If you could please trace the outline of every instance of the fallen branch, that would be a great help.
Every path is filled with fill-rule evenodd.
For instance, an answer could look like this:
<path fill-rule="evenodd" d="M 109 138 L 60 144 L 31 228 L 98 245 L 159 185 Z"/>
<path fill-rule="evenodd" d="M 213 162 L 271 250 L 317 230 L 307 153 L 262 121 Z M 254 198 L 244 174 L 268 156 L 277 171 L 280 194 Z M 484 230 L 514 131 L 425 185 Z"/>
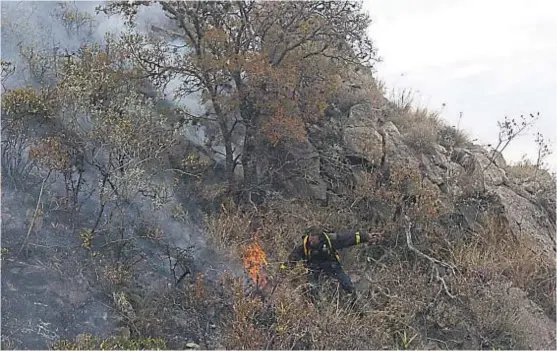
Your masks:
<path fill-rule="evenodd" d="M 51 174 L 50 170 L 47 175 L 43 180 L 41 186 L 37 202 L 35 210 L 33 214 L 29 228 L 25 238 L 16 256 L 18 258 L 20 254 L 23 249 L 27 243 L 29 237 L 34 225 L 37 215 L 41 201 L 42 196 L 46 182 Z"/>
<path fill-rule="evenodd" d="M 408 248 L 419 256 L 427 260 L 432 263 L 435 274 L 437 280 L 441 282 L 443 289 L 447 295 L 451 298 L 455 298 L 454 294 L 451 294 L 445 281 L 441 276 L 439 270 L 439 266 L 449 269 L 455 276 L 455 267 L 447 263 L 441 261 L 430 256 L 425 254 L 414 247 L 411 236 L 411 228 L 412 224 L 407 215 L 404 215 L 406 222 L 407 220 L 406 235 L 406 239 Z"/>
<path fill-rule="evenodd" d="M 179 173 L 183 175 L 194 177 L 197 179 L 199 179 L 201 178 L 200 174 L 196 174 L 188 172 L 175 168 L 170 168 L 172 169 L 167 169 L 164 171 L 171 171 Z"/>

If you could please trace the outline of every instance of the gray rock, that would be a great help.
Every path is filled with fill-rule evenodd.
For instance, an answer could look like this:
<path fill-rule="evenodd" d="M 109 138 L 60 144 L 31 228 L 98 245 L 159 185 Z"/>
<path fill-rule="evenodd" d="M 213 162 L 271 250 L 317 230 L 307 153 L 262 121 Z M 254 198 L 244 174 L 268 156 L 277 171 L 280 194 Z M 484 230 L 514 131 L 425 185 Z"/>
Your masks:
<path fill-rule="evenodd" d="M 380 165 L 381 159 L 383 155 L 382 145 L 383 141 L 383 137 L 374 129 L 363 127 L 347 127 L 343 136 L 346 152 L 346 156 L 356 156 L 361 158 L 374 165 Z"/>
<path fill-rule="evenodd" d="M 200 347 L 199 345 L 194 342 L 187 342 L 185 346 L 188 349 L 199 349 Z"/>
<path fill-rule="evenodd" d="M 359 104 L 351 107 L 346 117 L 329 121 L 322 126 L 313 128 L 312 133 L 329 136 L 338 134 L 340 147 L 337 153 L 339 157 L 361 159 L 387 170 L 393 167 L 400 167 L 420 169 L 422 184 L 433 184 L 439 188 L 441 199 L 447 209 L 466 222 L 458 224 L 473 232 L 481 232 L 486 229 L 484 221 L 488 210 L 476 203 L 459 202 L 459 199 L 480 199 L 490 194 L 502 222 L 507 223 L 511 231 L 516 235 L 530 235 L 539 244 L 540 250 L 551 254 L 555 247 L 555 226 L 548 211 L 536 199 L 536 184 L 523 185 L 511 184 L 505 172 L 506 162 L 501 154 L 470 143 L 460 147 L 448 149 L 435 143 L 427 154 L 419 153 L 407 144 L 396 126 L 390 121 L 383 121 L 379 112 L 369 104 Z M 291 177 L 288 171 L 282 172 L 288 189 L 293 193 L 320 198 L 325 196 L 326 187 L 319 171 L 320 163 L 318 159 L 319 153 L 310 142 L 289 148 L 286 152 L 297 165 L 305 169 L 304 176 Z M 352 168 L 347 175 L 336 169 L 327 170 L 327 178 L 332 171 L 335 181 L 331 184 L 339 184 L 339 178 L 357 183 L 362 177 L 359 172 L 369 172 L 362 169 Z M 332 141 L 322 137 L 317 145 L 323 150 L 332 148 Z M 411 183 L 405 190 L 409 196 L 416 193 L 417 189 Z M 335 194 L 344 192 L 336 186 Z"/>
<path fill-rule="evenodd" d="M 384 139 L 384 153 L 385 163 L 392 166 L 393 165 L 408 167 L 418 169 L 419 165 L 419 161 L 414 155 L 409 147 L 404 143 L 403 138 L 397 127 L 392 122 L 388 121 L 381 127 L 380 132 Z"/>
<path fill-rule="evenodd" d="M 375 109 L 369 104 L 358 104 L 351 107 L 348 118 L 346 122 L 346 126 L 357 127 L 369 127 L 376 128 L 377 124 L 380 120 L 380 116 L 377 109 Z"/>
<path fill-rule="evenodd" d="M 383 137 L 377 130 L 377 125 L 379 118 L 377 114 L 369 104 L 360 104 L 352 107 L 343 129 L 343 140 L 345 147 L 345 152 L 346 156 L 355 156 L 362 159 L 371 164 L 376 165 L 380 164 L 383 154 Z"/>
<path fill-rule="evenodd" d="M 527 236 L 533 239 L 539 251 L 554 259 L 556 247 L 556 237 L 555 239 L 556 228 L 555 223 L 551 221 L 549 216 L 542 207 L 532 202 L 527 198 L 521 196 L 511 189 L 505 186 L 498 186 L 493 189 L 502 210 L 501 217 L 506 221 L 509 228 L 516 237 Z"/>
<path fill-rule="evenodd" d="M 490 296 L 496 296 L 499 301 L 508 306 L 513 306 L 514 311 L 512 316 L 506 320 L 510 327 L 524 344 L 519 346 L 526 349 L 551 350 L 556 348 L 556 323 L 547 316 L 540 307 L 528 298 L 526 292 L 509 284 L 496 284 L 485 288 Z"/>
<path fill-rule="evenodd" d="M 310 141 L 299 143 L 292 143 L 279 150 L 275 151 L 274 159 L 270 162 L 273 167 L 281 167 L 280 173 L 275 175 L 282 184 L 287 192 L 301 197 L 317 199 L 323 201 L 326 199 L 326 193 L 327 187 L 320 173 L 320 168 L 321 164 L 318 151 Z"/>

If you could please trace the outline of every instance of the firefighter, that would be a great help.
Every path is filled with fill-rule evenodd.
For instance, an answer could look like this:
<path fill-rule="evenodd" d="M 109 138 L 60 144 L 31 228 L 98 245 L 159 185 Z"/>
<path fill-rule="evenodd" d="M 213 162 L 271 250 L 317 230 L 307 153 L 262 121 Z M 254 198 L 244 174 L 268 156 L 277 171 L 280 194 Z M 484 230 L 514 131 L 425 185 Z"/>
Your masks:
<path fill-rule="evenodd" d="M 295 265 L 297 261 L 303 261 L 306 267 L 309 271 L 309 277 L 310 281 L 316 282 L 322 274 L 337 280 L 340 284 L 343 290 L 350 294 L 354 293 L 355 289 L 352 280 L 343 269 L 340 263 L 340 257 L 337 250 L 364 243 L 375 242 L 378 235 L 360 231 L 340 233 L 328 233 L 318 227 L 315 226 L 308 229 L 302 239 L 302 243 L 295 248 L 290 255 L 287 263 L 280 266 L 281 270 L 285 270 Z"/>

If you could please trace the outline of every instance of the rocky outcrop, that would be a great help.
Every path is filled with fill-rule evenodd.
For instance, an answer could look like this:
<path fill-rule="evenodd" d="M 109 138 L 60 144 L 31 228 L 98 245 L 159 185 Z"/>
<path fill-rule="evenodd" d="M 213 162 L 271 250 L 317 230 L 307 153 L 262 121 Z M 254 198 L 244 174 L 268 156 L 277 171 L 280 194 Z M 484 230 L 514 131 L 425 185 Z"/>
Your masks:
<path fill-rule="evenodd" d="M 446 148 L 438 144 L 433 145 L 426 153 L 419 152 L 408 145 L 396 126 L 385 118 L 382 111 L 368 104 L 354 105 L 345 117 L 339 117 L 320 128 L 313 139 L 317 140 L 324 135 L 336 135 L 338 140 L 321 143 L 341 145 L 335 152 L 345 158 L 344 163 L 352 165 L 356 163 L 366 164 L 386 170 L 397 165 L 418 170 L 423 181 L 437 186 L 447 207 L 453 209 L 454 213 L 451 218 L 460 218 L 459 226 L 465 225 L 468 230 L 479 232 L 485 228 L 487 213 L 496 214 L 507 230 L 517 237 L 525 235 L 533 239 L 537 244 L 538 250 L 553 257 L 555 250 L 555 237 L 556 227 L 551 214 L 526 187 L 511 183 L 505 171 L 506 163 L 501 154 L 489 151 L 478 145 L 468 144 L 464 147 Z M 358 182 L 360 169 L 352 167 L 350 180 Z M 323 159 L 325 147 L 319 149 Z M 338 187 L 328 189 L 334 192 L 339 192 Z"/>
<path fill-rule="evenodd" d="M 555 208 L 540 205 L 535 184 L 518 185 L 510 181 L 505 171 L 506 163 L 502 155 L 470 143 L 464 143 L 459 147 L 434 144 L 426 150 L 417 150 L 409 145 L 395 124 L 388 120 L 389 111 L 365 103 L 351 106 L 347 113 L 332 109 L 321 123 L 309 126 L 310 140 L 296 143 L 291 142 L 259 152 L 258 173 L 260 183 L 270 185 L 288 195 L 314 199 L 325 202 L 332 196 L 343 194 L 346 189 L 359 181 L 362 172 L 375 171 L 387 171 L 395 167 L 419 170 L 421 184 L 430 184 L 438 189 L 445 207 L 453 213 L 446 218 L 458 218 L 458 223 L 453 223 L 455 227 L 474 232 L 480 232 L 486 228 L 487 213 L 496 213 L 502 223 L 515 237 L 526 236 L 533 238 L 540 252 L 553 256 L 555 251 Z M 241 172 L 241 165 L 236 168 Z"/>
<path fill-rule="evenodd" d="M 343 139 L 345 154 L 346 157 L 358 159 L 377 166 L 381 164 L 383 156 L 383 148 L 384 140 L 378 129 L 379 118 L 376 110 L 375 112 L 370 105 L 357 105 L 352 108 L 347 121 L 345 122 L 343 130 Z"/>
<path fill-rule="evenodd" d="M 304 198 L 312 198 L 322 201 L 326 201 L 326 194 L 327 186 L 320 173 L 321 164 L 318 150 L 309 140 L 305 142 L 286 144 L 274 150 L 270 154 L 272 155 L 268 161 L 269 167 L 260 167 L 260 172 L 263 177 L 275 178 L 272 180 L 279 188 L 284 189 L 286 193 Z"/>
<path fill-rule="evenodd" d="M 513 345 L 513 348 L 536 350 L 551 350 L 556 348 L 556 323 L 545 315 L 542 308 L 530 300 L 525 292 L 509 283 L 497 283 L 495 284 L 486 286 L 480 294 L 496 301 L 503 309 L 496 310 L 497 306 L 492 306 L 493 311 L 490 313 L 495 313 L 499 315 L 500 323 L 505 323 L 508 329 L 513 331 L 515 336 L 521 340 L 521 345 Z M 485 314 L 486 310 L 490 309 L 481 299 L 472 302 L 471 308 L 478 311 L 480 315 Z M 513 309 L 504 308 L 508 306 L 513 306 Z"/>
<path fill-rule="evenodd" d="M 478 237 L 487 234 L 498 235 L 527 240 L 532 243 L 531 249 L 536 251 L 536 257 L 543 257 L 545 262 L 554 262 L 556 250 L 555 202 L 547 201 L 548 195 L 542 196 L 541 186 L 530 181 L 518 184 L 506 174 L 507 165 L 502 155 L 470 143 L 461 143 L 459 147 L 443 146 L 435 144 L 425 150 L 417 150 L 409 145 L 396 126 L 370 105 L 355 105 L 341 121 L 336 142 L 341 146 L 337 153 L 346 157 L 344 162 L 351 165 L 351 182 L 361 182 L 363 172 L 388 173 L 395 166 L 419 171 L 420 178 L 418 186 L 431 187 L 440 199 L 444 215 L 427 226 L 436 227 L 447 233 L 445 239 L 453 243 L 464 240 L 471 235 Z M 474 311 L 473 315 L 481 317 L 486 309 L 493 308 L 493 316 L 486 316 L 486 321 L 499 320 L 516 333 L 516 340 L 520 340 L 525 345 L 514 345 L 506 336 L 501 338 L 502 346 L 508 341 L 513 346 L 536 349 L 555 349 L 555 320 L 548 315 L 547 301 L 543 302 L 545 311 L 535 303 L 536 298 L 509 283 L 497 281 L 494 285 L 490 283 L 483 287 L 482 298 L 471 302 L 470 308 Z M 466 327 L 481 336 L 467 348 L 482 346 L 483 324 L 474 317 L 466 321 Z M 368 199 L 368 208 L 364 210 L 367 221 L 377 209 L 392 211 L 388 204 L 381 204 L 379 199 Z M 400 190 L 408 197 L 412 197 L 417 189 L 401 186 Z M 374 166 L 370 169 L 355 167 L 355 161 Z M 490 305 L 494 300 L 502 303 L 498 308 Z M 504 311 L 510 310 L 510 315 L 498 316 Z M 324 135 L 336 135 L 330 131 L 322 131 Z M 329 123 L 327 128 L 336 128 L 335 123 Z M 338 186 L 330 191 L 339 193 Z"/>
<path fill-rule="evenodd" d="M 493 194 L 495 194 L 496 200 L 501 209 L 500 217 L 504 220 L 508 228 L 513 234 L 516 237 L 526 236 L 533 239 L 536 243 L 536 247 L 542 252 L 551 257 L 555 257 L 556 247 L 556 230 L 555 223 L 551 221 L 546 210 L 533 201 L 520 195 L 509 187 L 503 186 L 497 186 L 492 189 Z"/>

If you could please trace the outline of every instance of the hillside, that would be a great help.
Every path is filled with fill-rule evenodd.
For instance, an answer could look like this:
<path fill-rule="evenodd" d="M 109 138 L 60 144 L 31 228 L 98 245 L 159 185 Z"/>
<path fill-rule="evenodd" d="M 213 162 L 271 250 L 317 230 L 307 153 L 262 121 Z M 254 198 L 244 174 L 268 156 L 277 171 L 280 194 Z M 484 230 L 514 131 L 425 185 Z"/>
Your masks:
<path fill-rule="evenodd" d="M 18 63 L 2 59 L 2 348 L 109 349 L 556 349 L 556 178 L 537 163 L 507 164 L 497 148 L 486 149 L 459 130 L 444 123 L 437 113 L 416 107 L 403 98 L 391 101 L 372 74 L 377 50 L 364 33 L 369 21 L 358 6 L 348 2 L 328 3 L 164 3 L 131 5 L 114 3 L 103 11 L 127 19 L 129 31 L 96 42 L 90 35 L 73 53 L 20 46 Z M 311 225 L 320 225 L 331 231 L 363 230 L 381 233 L 381 243 L 342 250 L 342 264 L 359 290 L 353 302 L 334 283 L 325 280 L 314 303 L 302 292 L 307 282 L 301 265 L 281 276 L 278 269 Z M 58 16 L 70 33 L 93 23 L 93 16 L 62 5 Z M 268 289 L 261 291 L 245 266 L 248 255 L 265 268 Z M 536 122 L 534 116 L 501 123 L 502 134 L 509 143 L 522 126 Z M 198 113 L 167 97 L 171 85 L 175 93 L 196 101 L 206 112 Z M 149 10 L 167 16 L 148 27 L 139 20 Z"/>

